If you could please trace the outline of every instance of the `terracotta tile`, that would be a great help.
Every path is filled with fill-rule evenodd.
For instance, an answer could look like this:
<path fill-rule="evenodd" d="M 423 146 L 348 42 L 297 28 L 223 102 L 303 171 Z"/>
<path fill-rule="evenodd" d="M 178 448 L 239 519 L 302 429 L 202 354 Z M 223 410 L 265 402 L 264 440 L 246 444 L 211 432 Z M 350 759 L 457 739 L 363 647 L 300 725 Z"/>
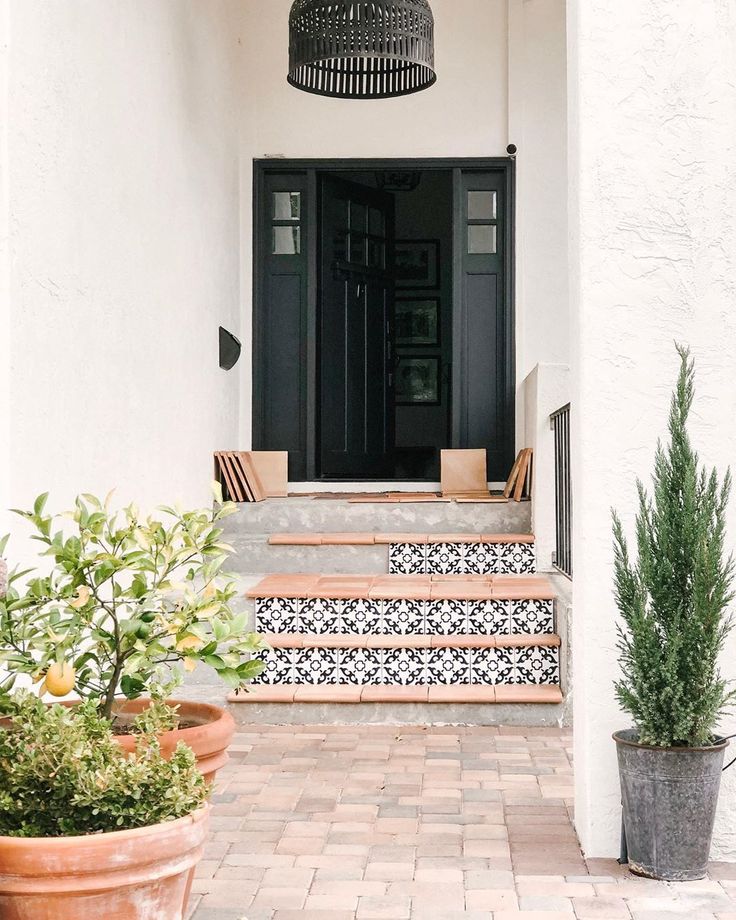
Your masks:
<path fill-rule="evenodd" d="M 432 636 L 426 635 L 382 635 L 366 637 L 366 647 L 372 649 L 389 649 L 398 648 L 415 649 L 428 648 L 432 647 Z"/>
<path fill-rule="evenodd" d="M 319 576 L 315 575 L 296 574 L 292 575 L 284 574 L 275 574 L 267 576 L 246 592 L 246 597 L 252 598 L 263 597 L 307 597 L 309 591 L 317 581 Z"/>
<path fill-rule="evenodd" d="M 278 533 L 270 535 L 268 542 L 271 545 L 321 545 L 321 534 L 315 533 Z"/>
<path fill-rule="evenodd" d="M 524 600 L 528 599 L 545 600 L 555 600 L 557 596 L 553 588 L 538 588 L 533 586 L 516 588 L 512 586 L 498 586 L 494 583 L 492 586 L 492 593 L 493 597 L 501 600 Z"/>
<path fill-rule="evenodd" d="M 487 491 L 487 453 L 485 449 L 479 450 L 441 450 L 441 487 L 443 495 L 449 492 L 480 492 Z"/>
<path fill-rule="evenodd" d="M 431 640 L 432 648 L 492 648 L 501 643 L 496 641 L 506 637 L 484 636 L 480 635 L 476 636 L 467 635 L 443 636 L 432 635 Z"/>
<path fill-rule="evenodd" d="M 416 703 L 427 702 L 429 689 L 425 686 L 393 686 L 389 685 L 379 686 L 363 686 L 361 694 L 361 701 L 365 703 L 370 702 L 401 703 Z"/>
<path fill-rule="evenodd" d="M 250 685 L 249 689 L 245 692 L 237 693 L 228 693 L 227 698 L 229 703 L 237 703 L 241 704 L 256 703 L 289 703 L 293 702 L 295 690 L 295 685 L 283 684 L 270 686 L 261 685 L 257 686 Z"/>
<path fill-rule="evenodd" d="M 359 532 L 350 532 L 336 533 L 324 533 L 321 535 L 322 541 L 322 545 L 371 545 L 375 542 L 373 533 Z"/>
<path fill-rule="evenodd" d="M 496 703 L 495 687 L 491 686 L 469 685 L 454 685 L 452 686 L 430 686 L 429 691 L 429 703 Z"/>
<path fill-rule="evenodd" d="M 361 699 L 361 690 L 360 686 L 338 685 L 323 685 L 319 686 L 298 686 L 294 694 L 294 702 L 354 703 L 359 703 Z"/>
<path fill-rule="evenodd" d="M 481 534 L 481 542 L 486 543 L 535 543 L 535 538 L 533 534 L 524 534 L 505 533 L 501 534 Z"/>
<path fill-rule="evenodd" d="M 549 579 L 543 575 L 497 575 L 493 577 L 495 585 L 500 588 L 505 587 L 511 587 L 515 588 L 522 587 L 526 587 L 542 589 L 552 589 L 552 585 Z"/>
<path fill-rule="evenodd" d="M 304 635 L 302 638 L 303 648 L 342 648 L 346 649 L 357 648 L 367 648 L 368 636 L 346 634 L 344 635 L 334 634 L 332 635 Z"/>
<path fill-rule="evenodd" d="M 423 574 L 405 575 L 395 574 L 397 575 L 382 575 L 376 576 L 373 580 L 373 587 L 398 587 L 418 585 L 427 586 L 431 585 L 431 576 Z"/>
<path fill-rule="evenodd" d="M 274 634 L 261 634 L 264 640 L 271 648 L 299 648 L 303 647 L 304 641 L 304 636 L 298 634 L 276 633 Z"/>
<path fill-rule="evenodd" d="M 379 585 L 372 587 L 368 596 L 373 599 L 399 600 L 404 599 L 427 600 L 430 598 L 430 584 L 417 583 L 392 586 L 390 585 Z"/>
<path fill-rule="evenodd" d="M 409 532 L 398 532 L 396 533 L 378 533 L 374 535 L 376 545 L 377 544 L 406 543 L 411 543 L 422 544 L 427 542 L 427 533 L 422 534 Z"/>
<path fill-rule="evenodd" d="M 550 704 L 562 702 L 562 692 L 558 686 L 548 685 L 496 685 L 496 703 L 539 703 Z"/>
<path fill-rule="evenodd" d="M 481 538 L 479 533 L 429 533 L 426 541 L 431 544 L 442 543 L 479 543 Z"/>

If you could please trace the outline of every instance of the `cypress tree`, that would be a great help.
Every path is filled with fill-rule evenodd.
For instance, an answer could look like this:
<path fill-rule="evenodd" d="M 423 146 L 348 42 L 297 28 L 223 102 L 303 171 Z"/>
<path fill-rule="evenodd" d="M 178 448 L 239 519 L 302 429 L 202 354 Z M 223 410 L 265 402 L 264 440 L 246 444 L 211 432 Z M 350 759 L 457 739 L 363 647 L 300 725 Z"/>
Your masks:
<path fill-rule="evenodd" d="M 651 496 L 638 480 L 638 513 L 636 519 L 636 561 L 631 559 L 619 516 L 613 511 L 616 601 L 621 615 L 618 644 L 622 676 L 615 686 L 618 703 L 632 716 L 640 743 L 659 747 L 709 745 L 722 713 L 735 695 L 719 672 L 718 659 L 733 623 L 727 609 L 734 596 L 731 589 L 734 571 L 733 557 L 724 553 L 725 516 L 731 483 L 730 470 L 719 485 L 718 473 L 701 468 L 686 427 L 694 396 L 694 365 L 688 348 L 677 345 L 681 365 L 669 415 L 669 444 L 657 443 Z"/>

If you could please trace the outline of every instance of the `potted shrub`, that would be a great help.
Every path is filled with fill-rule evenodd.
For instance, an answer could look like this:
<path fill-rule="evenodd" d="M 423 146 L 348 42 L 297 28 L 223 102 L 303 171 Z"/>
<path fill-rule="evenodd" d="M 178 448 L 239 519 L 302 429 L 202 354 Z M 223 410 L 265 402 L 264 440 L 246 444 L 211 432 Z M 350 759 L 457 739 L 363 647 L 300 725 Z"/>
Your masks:
<path fill-rule="evenodd" d="M 621 785 L 624 829 L 630 868 L 634 873 L 664 880 L 690 880 L 705 877 L 727 740 L 717 736 L 717 722 L 734 695 L 719 673 L 718 660 L 732 623 L 727 611 L 732 598 L 733 561 L 724 554 L 725 516 L 731 481 L 727 472 L 721 485 L 716 472 L 702 469 L 686 430 L 694 392 L 694 367 L 687 349 L 678 346 L 681 366 L 669 417 L 669 444 L 657 448 L 651 497 L 639 482 L 639 504 L 636 522 L 636 561 L 630 557 L 621 522 L 614 513 L 616 601 L 623 621 L 619 628 L 619 648 L 622 676 L 615 689 L 621 706 L 632 717 L 635 728 L 615 733 Z"/>
<path fill-rule="evenodd" d="M 10 702 L 11 726 L 0 733 L 0 916 L 7 920 L 50 918 L 64 920 L 182 920 L 190 877 L 203 852 L 208 823 L 207 788 L 190 749 L 180 744 L 169 760 L 162 756 L 155 736 L 140 735 L 136 756 L 128 757 L 114 740 L 109 722 L 100 717 L 93 701 L 71 708 L 56 704 L 47 706 L 31 694 L 19 694 Z"/>
<path fill-rule="evenodd" d="M 78 497 L 73 511 L 61 516 L 45 513 L 47 495 L 40 495 L 32 510 L 17 512 L 32 525 L 44 556 L 51 560 L 50 571 L 30 578 L 21 590 L 19 585 L 29 572 L 14 571 L 9 577 L 4 599 L 0 595 L 0 692 L 9 692 L 23 675 L 38 686 L 39 694 L 63 697 L 72 694 L 94 702 L 101 717 L 111 719 L 120 744 L 132 751 L 135 746 L 134 734 L 146 720 L 153 696 L 156 708 L 152 715 L 159 727 L 166 727 L 159 740 L 166 756 L 183 740 L 196 752 L 200 768 L 209 779 L 225 761 L 235 722 L 227 711 L 213 705 L 184 701 L 167 710 L 162 702 L 180 679 L 180 668 L 192 670 L 201 663 L 212 668 L 230 688 L 240 689 L 264 667 L 252 657 L 261 647 L 260 639 L 248 630 L 248 613 L 233 611 L 234 581 L 222 572 L 231 549 L 222 539 L 221 520 L 237 508 L 217 495 L 212 510 L 181 511 L 167 506 L 143 518 L 134 505 L 111 511 L 111 495 L 104 501 L 87 494 Z M 2 554 L 7 538 L 0 543 Z"/>

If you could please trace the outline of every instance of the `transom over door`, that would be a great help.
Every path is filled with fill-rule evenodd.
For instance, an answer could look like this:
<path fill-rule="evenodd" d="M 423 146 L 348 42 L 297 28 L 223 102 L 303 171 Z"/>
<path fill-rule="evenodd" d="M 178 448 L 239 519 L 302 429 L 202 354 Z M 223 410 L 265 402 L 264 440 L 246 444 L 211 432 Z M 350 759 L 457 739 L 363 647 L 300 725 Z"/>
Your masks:
<path fill-rule="evenodd" d="M 320 278 L 318 301 L 319 333 L 319 472 L 323 479 L 387 479 L 392 475 L 394 414 L 393 403 L 393 292 L 394 202 L 391 194 L 326 175 L 321 179 Z"/>

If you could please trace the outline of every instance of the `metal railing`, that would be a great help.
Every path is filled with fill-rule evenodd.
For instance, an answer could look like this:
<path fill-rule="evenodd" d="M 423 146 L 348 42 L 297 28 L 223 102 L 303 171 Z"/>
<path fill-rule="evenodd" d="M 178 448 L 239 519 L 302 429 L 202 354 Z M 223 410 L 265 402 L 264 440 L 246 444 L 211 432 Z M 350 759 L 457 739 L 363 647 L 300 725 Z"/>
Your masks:
<path fill-rule="evenodd" d="M 550 414 L 550 426 L 554 433 L 555 449 L 555 495 L 556 517 L 556 548 L 553 560 L 554 567 L 572 579 L 573 568 L 572 551 L 572 503 L 570 453 L 570 403 Z"/>

